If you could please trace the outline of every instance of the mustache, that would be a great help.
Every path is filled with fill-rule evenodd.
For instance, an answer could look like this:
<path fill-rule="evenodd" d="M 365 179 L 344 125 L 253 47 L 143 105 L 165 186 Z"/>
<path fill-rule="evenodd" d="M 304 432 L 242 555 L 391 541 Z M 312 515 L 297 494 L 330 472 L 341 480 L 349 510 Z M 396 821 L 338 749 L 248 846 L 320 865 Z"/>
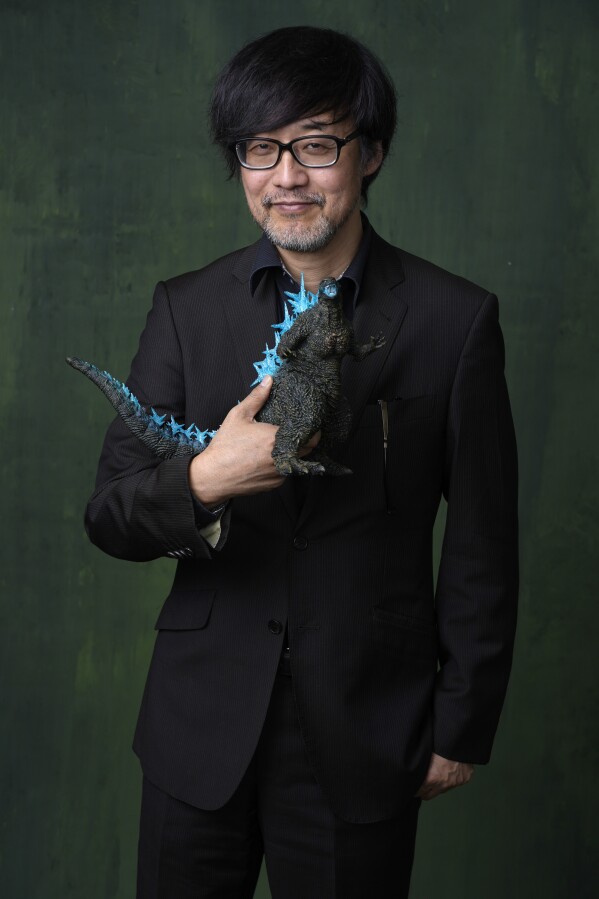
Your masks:
<path fill-rule="evenodd" d="M 321 195 L 295 192 L 290 195 L 281 193 L 267 194 L 261 199 L 261 205 L 266 208 L 270 208 L 274 203 L 298 203 L 303 202 L 317 204 L 321 209 L 325 204 L 325 198 Z"/>

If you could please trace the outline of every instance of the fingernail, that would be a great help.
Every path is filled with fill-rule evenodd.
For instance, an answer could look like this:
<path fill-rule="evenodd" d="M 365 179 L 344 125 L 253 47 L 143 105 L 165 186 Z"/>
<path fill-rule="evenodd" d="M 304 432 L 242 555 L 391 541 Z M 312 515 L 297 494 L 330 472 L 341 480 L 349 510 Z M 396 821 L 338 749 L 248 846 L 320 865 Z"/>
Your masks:
<path fill-rule="evenodd" d="M 268 375 L 266 376 L 265 376 L 261 382 L 262 387 L 269 387 L 272 382 L 272 376 Z"/>

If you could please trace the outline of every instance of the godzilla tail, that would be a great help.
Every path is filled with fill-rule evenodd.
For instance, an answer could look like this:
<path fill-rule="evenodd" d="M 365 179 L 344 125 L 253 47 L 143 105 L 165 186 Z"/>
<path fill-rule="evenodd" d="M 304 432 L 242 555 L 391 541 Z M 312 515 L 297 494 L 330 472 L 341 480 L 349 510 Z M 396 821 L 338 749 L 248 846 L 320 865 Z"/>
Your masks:
<path fill-rule="evenodd" d="M 204 450 L 215 431 L 201 431 L 193 424 L 186 428 L 175 421 L 171 415 L 170 421 L 165 421 L 166 415 L 159 416 L 152 407 L 151 413 L 146 412 L 135 396 L 126 385 L 114 378 L 109 372 L 99 370 L 95 365 L 75 357 L 66 357 L 67 363 L 87 376 L 105 395 L 132 433 L 137 437 L 156 455 L 164 459 L 185 455 L 194 455 Z"/>

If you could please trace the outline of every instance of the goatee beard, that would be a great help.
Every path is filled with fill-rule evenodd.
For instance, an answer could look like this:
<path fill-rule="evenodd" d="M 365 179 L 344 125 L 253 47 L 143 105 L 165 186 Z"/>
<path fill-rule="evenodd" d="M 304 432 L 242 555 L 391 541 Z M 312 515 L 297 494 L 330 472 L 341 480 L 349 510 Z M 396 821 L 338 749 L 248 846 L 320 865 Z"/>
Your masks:
<path fill-rule="evenodd" d="M 262 229 L 270 241 L 276 246 L 284 250 L 305 253 L 317 252 L 327 246 L 338 230 L 326 217 L 322 216 L 315 223 L 305 230 L 297 230 L 291 225 L 275 225 L 267 216 L 261 224 Z"/>
<path fill-rule="evenodd" d="M 270 212 L 273 203 L 277 201 L 302 202 L 310 202 L 318 206 L 322 209 L 325 204 L 325 198 L 318 194 L 294 195 L 291 199 L 287 196 L 265 196 L 262 200 L 263 214 L 257 222 L 269 240 L 276 246 L 287 251 L 303 253 L 311 253 L 319 251 L 328 245 L 331 240 L 348 219 L 354 210 L 355 206 L 349 209 L 339 222 L 332 222 L 323 212 L 311 225 L 302 225 L 301 217 L 290 217 L 289 224 L 273 222 Z"/>

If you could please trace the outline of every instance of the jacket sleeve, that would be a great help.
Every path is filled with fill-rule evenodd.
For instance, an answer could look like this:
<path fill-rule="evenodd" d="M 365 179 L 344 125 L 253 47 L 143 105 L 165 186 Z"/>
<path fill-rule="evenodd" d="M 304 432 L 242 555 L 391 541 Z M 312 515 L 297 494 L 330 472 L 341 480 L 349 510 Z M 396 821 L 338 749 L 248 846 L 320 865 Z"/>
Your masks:
<path fill-rule="evenodd" d="M 474 319 L 460 357 L 449 402 L 444 489 L 448 510 L 436 594 L 440 668 L 437 673 L 434 700 L 434 751 L 448 759 L 479 764 L 488 762 L 509 679 L 516 628 L 519 575 L 518 551 L 517 458 L 515 435 L 504 372 L 504 343 L 499 323 L 497 297 L 489 293 Z"/>
<path fill-rule="evenodd" d="M 211 544 L 200 534 L 208 522 L 199 514 L 188 484 L 188 469 L 192 456 L 160 460 L 117 417 L 108 428 L 98 466 L 95 489 L 86 508 L 85 527 L 90 540 L 103 551 L 118 558 L 136 561 L 145 561 L 164 556 L 175 558 L 211 558 Z M 185 388 L 181 349 L 172 316 L 166 285 L 160 281 L 155 289 L 153 302 L 126 384 L 145 408 L 154 407 L 159 414 L 167 413 L 180 422 L 185 420 Z M 230 503 L 220 519 L 220 535 L 216 548 L 220 548 L 226 540 L 230 518 Z"/>

